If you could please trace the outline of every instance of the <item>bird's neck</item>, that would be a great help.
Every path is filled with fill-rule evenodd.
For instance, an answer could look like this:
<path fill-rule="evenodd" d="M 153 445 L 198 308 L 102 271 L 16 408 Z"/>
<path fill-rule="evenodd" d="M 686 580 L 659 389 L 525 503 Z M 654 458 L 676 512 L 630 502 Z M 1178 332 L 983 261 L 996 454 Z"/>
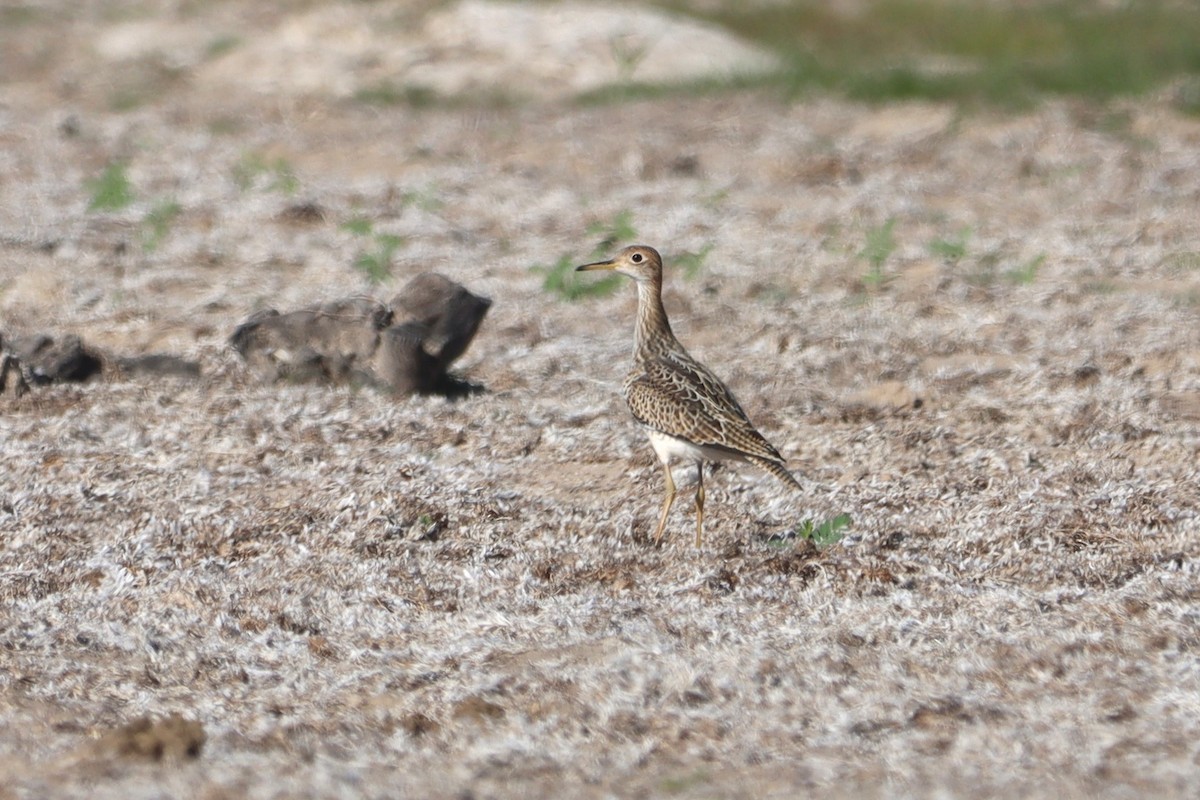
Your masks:
<path fill-rule="evenodd" d="M 662 281 L 661 277 L 648 281 L 640 281 L 636 283 L 638 295 L 638 311 L 635 335 L 635 359 L 641 359 L 660 355 L 676 343 L 662 301 Z"/>

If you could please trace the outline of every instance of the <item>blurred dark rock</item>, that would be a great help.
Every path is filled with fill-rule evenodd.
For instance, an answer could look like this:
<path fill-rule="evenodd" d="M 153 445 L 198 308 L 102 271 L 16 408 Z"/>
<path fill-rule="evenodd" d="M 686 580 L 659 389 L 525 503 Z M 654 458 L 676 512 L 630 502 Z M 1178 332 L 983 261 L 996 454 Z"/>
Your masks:
<path fill-rule="evenodd" d="M 66 335 L 58 338 L 42 333 L 10 337 L 0 336 L 0 395 L 19 397 L 31 388 L 60 383 L 85 382 L 110 370 L 126 375 L 177 377 L 194 379 L 200 376 L 199 363 L 170 354 L 148 354 L 133 356 L 112 356 L 87 346 L 77 335 Z"/>
<path fill-rule="evenodd" d="M 4 353 L 18 361 L 23 375 L 32 386 L 63 382 L 81 382 L 100 374 L 103 364 L 101 357 L 95 352 L 84 346 L 80 338 L 75 335 L 66 335 L 56 339 L 48 334 L 34 334 L 5 339 Z"/>
<path fill-rule="evenodd" d="M 284 314 L 272 309 L 257 312 L 235 330 L 230 340 L 232 346 L 263 379 L 289 382 L 376 383 L 370 369 L 370 361 L 378 345 L 380 331 L 391 322 L 391 311 L 371 298 L 350 298 Z"/>
<path fill-rule="evenodd" d="M 478 389 L 447 372 L 451 363 L 467 349 L 492 303 L 440 274 L 424 273 L 415 277 L 386 305 L 370 298 L 348 298 L 282 314 L 272 308 L 255 314 L 237 327 L 229 342 L 263 380 L 363 384 L 386 388 L 396 394 L 433 393 L 458 396 Z"/>

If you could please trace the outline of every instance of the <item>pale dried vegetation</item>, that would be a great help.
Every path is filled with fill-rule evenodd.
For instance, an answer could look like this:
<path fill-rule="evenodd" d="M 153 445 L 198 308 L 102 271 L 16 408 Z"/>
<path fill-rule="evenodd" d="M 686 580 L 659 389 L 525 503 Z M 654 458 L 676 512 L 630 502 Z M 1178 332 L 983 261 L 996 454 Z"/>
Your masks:
<path fill-rule="evenodd" d="M 170 351 L 201 360 L 200 381 L 111 379 L 0 398 L 0 797 L 549 796 L 1195 796 L 1200 790 L 1200 342 L 1198 337 L 1200 125 L 1152 98 L 1120 105 L 1118 127 L 1065 100 L 1014 116 L 914 104 L 871 107 L 818 98 L 788 105 L 769 95 L 666 98 L 607 106 L 385 108 L 174 88 L 134 110 L 111 110 L 91 93 L 109 74 L 76 53 L 48 64 L 0 39 L 22 79 L 0 84 L 0 332 L 73 332 L 115 353 Z M 618 397 L 632 334 L 633 290 L 566 303 L 530 267 L 590 252 L 598 237 L 584 232 L 629 210 L 639 238 L 667 257 L 667 305 L 681 340 L 726 379 L 808 488 L 797 495 L 749 467 L 724 467 L 708 481 L 707 547 L 693 549 L 689 502 L 678 504 L 661 550 L 646 540 L 656 518 L 662 476 Z M 226 344 L 232 329 L 258 307 L 288 309 L 360 292 L 386 297 L 413 274 L 434 268 L 495 302 L 459 370 L 488 391 L 456 402 L 430 397 L 399 401 L 376 391 L 254 384 Z M 401 240 L 390 279 L 374 290 L 352 265 L 364 242 L 341 224 L 358 215 Z M 122 160 L 137 199 L 122 210 L 89 213 L 86 180 Z M 799 523 L 845 512 L 854 519 L 841 543 L 824 551 L 785 537 Z M 180 209 L 154 248 L 143 246 L 144 215 L 163 197 Z M 873 275 L 863 242 L 891 218 L 894 246 Z M 689 280 L 672 260 L 711 247 Z M 960 257 L 929 249 L 968 230 Z M 268 165 L 246 180 L 247 154 Z"/>

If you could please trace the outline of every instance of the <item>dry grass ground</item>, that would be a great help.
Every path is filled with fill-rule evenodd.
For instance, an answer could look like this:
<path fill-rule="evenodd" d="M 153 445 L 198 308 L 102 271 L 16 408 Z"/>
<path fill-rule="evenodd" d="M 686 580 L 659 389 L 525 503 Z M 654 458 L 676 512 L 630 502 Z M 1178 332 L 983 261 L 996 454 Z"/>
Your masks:
<path fill-rule="evenodd" d="M 1152 97 L 1103 109 L 1062 101 L 1013 117 L 916 103 L 873 108 L 827 99 L 786 105 L 770 95 L 675 97 L 600 107 L 388 107 L 215 92 L 168 75 L 169 89 L 136 109 L 111 109 L 98 87 L 129 78 L 73 49 L 47 62 L 15 35 L 0 37 L 10 78 L 0 89 L 0 332 L 69 331 L 119 353 L 170 350 L 203 362 L 200 382 L 109 382 L 44 389 L 0 406 L 0 797 L 561 796 L 1195 796 L 1200 790 L 1200 227 L 1200 125 Z M 649 543 L 662 477 L 618 397 L 630 350 L 633 290 L 568 303 L 542 288 L 541 266 L 568 254 L 583 260 L 624 211 L 638 237 L 667 256 L 668 306 L 681 340 L 722 375 L 809 488 L 797 496 L 747 467 L 722 468 L 708 483 L 707 547 L 693 549 L 688 502 L 677 507 L 662 549 Z M 258 307 L 290 308 L 361 291 L 387 297 L 414 272 L 437 269 L 496 302 L 460 370 L 489 391 L 457 403 L 431 398 L 399 402 L 375 392 L 253 385 L 225 343 L 234 326 Z M 343 223 L 361 217 L 399 242 L 390 279 L 373 288 L 352 263 L 375 243 Z M 801 522 L 844 512 L 854 519 L 842 544 L 821 552 L 782 536 Z M 121 161 L 135 202 L 117 211 L 89 212 L 90 180 Z M 69 43 L 106 22 L 95 16 L 62 34 Z M 177 203 L 160 238 L 150 214 Z"/>

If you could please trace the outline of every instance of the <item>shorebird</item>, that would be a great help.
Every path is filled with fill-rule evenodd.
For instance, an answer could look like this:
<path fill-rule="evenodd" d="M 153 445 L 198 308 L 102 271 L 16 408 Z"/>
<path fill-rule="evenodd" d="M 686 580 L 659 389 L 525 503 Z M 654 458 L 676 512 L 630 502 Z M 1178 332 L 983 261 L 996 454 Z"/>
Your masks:
<path fill-rule="evenodd" d="M 703 470 L 705 461 L 738 460 L 753 463 L 793 488 L 803 488 L 787 469 L 785 459 L 755 428 L 729 389 L 714 373 L 691 356 L 673 334 L 662 301 L 662 260 L 657 250 L 641 244 L 624 248 L 613 259 L 577 266 L 576 271 L 611 270 L 634 279 L 638 294 L 638 309 L 635 330 L 634 366 L 623 382 L 623 392 L 631 413 L 645 430 L 664 470 L 665 493 L 654 537 L 660 543 L 676 492 L 670 464 L 673 456 L 694 462 L 698 472 L 695 499 L 697 548 L 702 545 L 704 497 Z"/>

